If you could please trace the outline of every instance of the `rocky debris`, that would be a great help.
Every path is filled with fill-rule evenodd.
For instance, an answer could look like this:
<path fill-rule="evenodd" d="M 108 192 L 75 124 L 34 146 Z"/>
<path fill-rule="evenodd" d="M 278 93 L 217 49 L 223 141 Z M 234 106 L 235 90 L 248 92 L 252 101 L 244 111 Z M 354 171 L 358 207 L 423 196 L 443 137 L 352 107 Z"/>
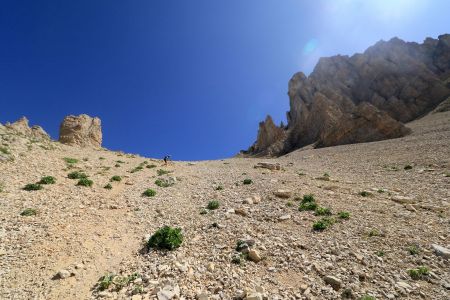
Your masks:
<path fill-rule="evenodd" d="M 102 143 L 102 137 L 101 120 L 97 117 L 93 118 L 85 114 L 80 114 L 82 115 L 76 116 L 70 115 L 65 117 L 60 126 L 59 138 L 59 142 L 70 145 L 74 145 L 82 147 L 87 147 L 100 148 Z"/>
<path fill-rule="evenodd" d="M 5 124 L 5 127 L 14 131 L 18 134 L 20 134 L 29 137 L 41 140 L 50 140 L 50 136 L 46 133 L 42 127 L 35 125 L 31 127 L 29 127 L 29 122 L 27 118 L 25 117 L 20 118 L 20 119 L 13 123 L 9 123 Z"/>
<path fill-rule="evenodd" d="M 443 112 L 450 111 L 450 97 L 444 101 L 439 104 L 433 111 L 432 113 L 438 113 Z"/>
<path fill-rule="evenodd" d="M 157 291 L 157 296 L 158 300 L 165 300 L 178 299 L 180 295 L 180 289 L 178 285 L 165 285 L 158 293 Z"/>
<path fill-rule="evenodd" d="M 398 203 L 403 204 L 415 204 L 416 202 L 414 198 L 410 197 L 397 195 L 398 196 L 395 196 L 391 197 L 391 200 Z"/>
<path fill-rule="evenodd" d="M 65 279 L 71 276 L 71 273 L 68 271 L 64 269 L 62 270 L 60 270 L 57 274 L 58 278 L 63 279 Z"/>
<path fill-rule="evenodd" d="M 284 189 L 279 189 L 275 191 L 274 190 L 274 195 L 280 198 L 286 198 L 286 199 L 291 197 L 292 195 L 292 191 Z"/>
<path fill-rule="evenodd" d="M 256 142 L 242 154 L 254 156 L 278 156 L 308 145 L 320 147 L 366 142 L 402 137 L 411 131 L 401 123 L 412 121 L 432 110 L 440 103 L 450 96 L 450 87 L 447 81 L 450 77 L 449 57 L 450 53 L 449 41 L 450 35 L 446 34 L 435 39 L 427 38 L 423 44 L 411 43 L 394 38 L 387 42 L 381 41 L 369 48 L 363 54 L 356 54 L 350 57 L 340 55 L 320 59 L 311 75 L 307 77 L 301 72 L 294 75 L 289 82 L 288 91 L 290 102 L 290 110 L 287 114 L 288 124 L 285 128 L 275 126 L 271 118 L 267 118 L 265 122 L 260 123 Z M 443 104 L 437 111 L 445 111 L 449 104 Z"/>
<path fill-rule="evenodd" d="M 435 252 L 437 256 L 440 256 L 446 259 L 450 259 L 450 249 L 448 249 L 444 247 L 434 244 L 431 245 Z"/>
<path fill-rule="evenodd" d="M 255 165 L 255 168 L 263 168 L 271 170 L 281 170 L 281 167 L 279 163 L 261 162 L 260 162 Z"/>
<path fill-rule="evenodd" d="M 327 284 L 331 285 L 334 290 L 338 290 L 340 289 L 342 285 L 342 281 L 336 277 L 329 275 L 331 276 L 326 276 L 325 275 L 324 280 Z"/>

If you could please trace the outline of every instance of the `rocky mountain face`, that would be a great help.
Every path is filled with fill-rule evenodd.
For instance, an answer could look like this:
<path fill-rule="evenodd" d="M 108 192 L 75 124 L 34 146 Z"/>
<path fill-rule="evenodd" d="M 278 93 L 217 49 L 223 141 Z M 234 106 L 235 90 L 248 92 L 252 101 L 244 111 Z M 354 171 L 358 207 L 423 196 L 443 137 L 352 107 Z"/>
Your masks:
<path fill-rule="evenodd" d="M 287 114 L 288 124 L 286 128 L 276 127 L 270 117 L 260 124 L 257 140 L 244 154 L 256 156 L 263 155 L 281 155 L 304 146 L 312 144 L 316 147 L 321 147 L 380 140 L 404 136 L 410 132 L 403 123 L 411 121 L 429 112 L 450 96 L 450 34 L 438 36 L 438 39 L 427 38 L 422 44 L 407 42 L 394 38 L 387 42 L 381 41 L 369 48 L 364 53 L 351 56 L 336 56 L 320 59 L 314 70 L 309 77 L 300 72 L 295 74 L 289 82 L 288 91 L 290 102 L 290 110 Z"/>
<path fill-rule="evenodd" d="M 46 140 L 50 140 L 50 137 L 44 130 L 41 126 L 35 125 L 31 127 L 29 126 L 29 122 L 27 118 L 25 117 L 20 118 L 20 119 L 13 123 L 6 123 L 5 126 L 6 128 L 11 130 L 18 134 L 29 137 L 34 138 L 39 140 L 42 139 Z"/>
<path fill-rule="evenodd" d="M 78 116 L 69 115 L 71 116 L 66 116 L 60 126 L 59 142 L 70 145 L 76 145 L 82 147 L 87 147 L 100 148 L 102 143 L 102 139 L 101 120 L 96 117 L 93 118 L 85 114 L 82 114 Z"/>

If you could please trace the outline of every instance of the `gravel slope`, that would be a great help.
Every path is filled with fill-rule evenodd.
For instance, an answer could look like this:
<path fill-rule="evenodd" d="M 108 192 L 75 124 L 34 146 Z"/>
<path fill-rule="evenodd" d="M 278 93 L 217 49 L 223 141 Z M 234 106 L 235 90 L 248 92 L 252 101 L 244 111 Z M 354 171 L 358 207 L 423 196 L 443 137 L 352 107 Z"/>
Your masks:
<path fill-rule="evenodd" d="M 66 146 L 55 142 L 41 142 L 14 135 L 0 126 L 2 145 L 10 154 L 2 153 L 0 164 L 0 299 L 229 299 L 338 299 L 345 297 L 357 299 L 369 294 L 377 299 L 450 299 L 450 261 L 435 254 L 432 243 L 450 249 L 450 112 L 443 112 L 427 116 L 407 125 L 413 129 L 413 134 L 400 139 L 319 149 L 299 150 L 280 158 L 267 160 L 234 158 L 221 161 L 175 162 L 166 167 L 160 161 L 104 150 L 92 150 Z M 143 241 L 164 225 L 180 227 L 185 239 L 180 248 L 170 252 L 152 250 L 148 252 Z M 312 224 L 322 218 L 311 211 L 299 211 L 300 199 L 306 194 L 313 194 L 319 206 L 330 208 L 336 222 L 323 231 L 313 231 Z M 248 240 L 254 261 L 243 256 L 240 265 L 232 262 L 239 253 L 235 250 L 238 240 Z M 138 272 L 136 277 L 126 282 L 117 276 L 107 290 L 99 290 L 98 279 L 110 272 L 124 277 Z M 76 186 L 77 181 L 66 177 L 73 170 L 83 170 L 94 183 L 92 187 Z M 56 178 L 56 184 L 44 185 L 42 190 L 26 191 L 22 189 L 26 184 L 36 182 L 48 174 Z M 407 271 L 425 265 L 430 273 L 415 281 Z M 261 161 L 280 164 L 281 171 L 253 167 Z M 166 188 L 156 186 L 154 182 L 158 177 L 176 181 L 174 185 Z M 210 200 L 219 200 L 220 208 L 201 214 Z M 103 188 L 115 174 L 121 176 L 123 181 L 111 183 L 112 190 Z M 36 216 L 20 216 L 25 207 L 38 209 Z M 153 197 L 141 196 L 148 187 L 158 193 Z M 339 219 L 339 211 L 349 211 L 350 219 Z M 282 188 L 289 198 L 278 197 L 273 193 Z M 71 166 L 64 161 L 65 157 L 75 158 L 79 161 Z M 169 170 L 169 174 L 158 176 L 157 169 Z M 247 178 L 252 180 L 252 184 L 242 184 Z M 141 164 L 142 170 L 130 173 Z M 417 254 L 411 255 L 409 249 L 418 250 Z"/>

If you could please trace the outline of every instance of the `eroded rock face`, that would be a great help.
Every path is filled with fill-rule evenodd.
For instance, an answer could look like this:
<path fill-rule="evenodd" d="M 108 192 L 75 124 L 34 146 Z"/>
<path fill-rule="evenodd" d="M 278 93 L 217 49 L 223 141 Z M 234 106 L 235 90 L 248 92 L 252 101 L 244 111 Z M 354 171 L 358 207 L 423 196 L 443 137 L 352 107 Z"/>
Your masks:
<path fill-rule="evenodd" d="M 38 139 L 50 140 L 50 136 L 46 133 L 42 127 L 35 125 L 31 127 L 29 127 L 29 122 L 27 118 L 23 117 L 11 124 L 9 123 L 5 124 L 5 127 L 14 131 L 19 134 L 30 137 Z"/>
<path fill-rule="evenodd" d="M 257 141 L 245 154 L 256 155 L 280 155 L 310 144 L 320 147 L 362 142 L 367 142 L 404 136 L 410 132 L 402 123 L 411 121 L 431 111 L 440 103 L 450 96 L 450 35 L 446 34 L 436 39 L 427 38 L 422 44 L 405 42 L 395 37 L 388 42 L 382 41 L 367 49 L 364 53 L 351 56 L 336 56 L 320 59 L 314 70 L 308 78 L 301 72 L 294 75 L 289 82 L 288 91 L 290 102 L 290 110 L 287 114 L 288 126 L 271 134 L 265 133 L 273 127 L 267 120 L 260 125 Z"/>
<path fill-rule="evenodd" d="M 82 147 L 90 147 L 97 148 L 101 147 L 102 139 L 101 120 L 96 117 L 93 118 L 85 114 L 82 114 L 78 116 L 69 115 L 71 116 L 66 116 L 60 126 L 59 141 L 64 144 L 72 145 L 76 145 Z"/>

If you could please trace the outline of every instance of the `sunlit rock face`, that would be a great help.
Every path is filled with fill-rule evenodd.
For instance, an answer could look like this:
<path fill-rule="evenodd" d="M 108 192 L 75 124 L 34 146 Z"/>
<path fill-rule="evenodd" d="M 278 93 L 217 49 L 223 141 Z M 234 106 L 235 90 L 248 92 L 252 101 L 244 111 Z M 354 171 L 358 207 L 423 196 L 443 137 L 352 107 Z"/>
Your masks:
<path fill-rule="evenodd" d="M 76 145 L 82 147 L 100 148 L 102 143 L 102 139 L 101 120 L 96 117 L 93 118 L 85 114 L 80 114 L 82 115 L 76 116 L 70 115 L 65 117 L 63 121 L 60 126 L 60 130 L 59 141 L 64 144 L 72 145 Z"/>
<path fill-rule="evenodd" d="M 289 82 L 288 91 L 290 102 L 290 110 L 287 114 L 288 124 L 283 130 L 284 134 L 278 133 L 279 139 L 268 139 L 263 135 L 259 134 L 256 142 L 246 153 L 250 155 L 280 155 L 304 146 L 312 144 L 316 147 L 331 146 L 352 143 L 367 142 L 404 136 L 410 131 L 402 124 L 411 121 L 431 111 L 440 103 L 450 96 L 450 35 L 446 34 L 437 39 L 427 38 L 422 44 L 405 42 L 395 37 L 388 42 L 382 41 L 367 49 L 364 53 L 351 56 L 336 56 L 320 59 L 313 72 L 307 77 L 301 72 L 294 75 Z"/>

